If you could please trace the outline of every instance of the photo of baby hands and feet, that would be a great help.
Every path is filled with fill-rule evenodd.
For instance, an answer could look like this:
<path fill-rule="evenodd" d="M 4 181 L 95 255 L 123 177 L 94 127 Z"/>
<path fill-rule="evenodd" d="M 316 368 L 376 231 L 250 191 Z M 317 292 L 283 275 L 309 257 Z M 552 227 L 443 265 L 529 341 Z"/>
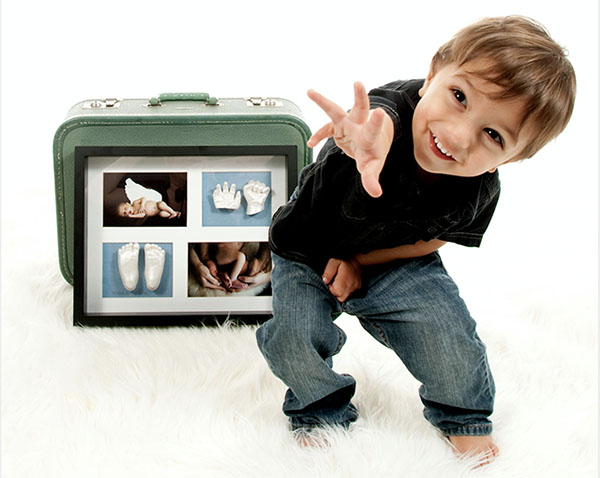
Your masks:
<path fill-rule="evenodd" d="M 218 277 L 223 287 L 229 291 L 233 291 L 249 287 L 247 283 L 241 282 L 238 278 L 241 273 L 247 270 L 248 264 L 245 254 L 240 250 L 244 242 L 223 242 L 221 243 L 216 243 L 216 247 L 214 255 L 214 260 L 210 259 L 207 264 L 210 272 L 213 277 Z"/>
<path fill-rule="evenodd" d="M 218 291 L 225 293 L 237 293 L 254 289 L 257 294 L 263 291 L 270 281 L 271 262 L 267 243 L 223 242 L 215 242 L 212 243 L 191 244 L 189 252 L 190 271 L 192 272 L 190 279 L 197 283 L 198 287 L 194 287 L 189 295 L 198 296 L 215 295 L 211 292 Z"/>

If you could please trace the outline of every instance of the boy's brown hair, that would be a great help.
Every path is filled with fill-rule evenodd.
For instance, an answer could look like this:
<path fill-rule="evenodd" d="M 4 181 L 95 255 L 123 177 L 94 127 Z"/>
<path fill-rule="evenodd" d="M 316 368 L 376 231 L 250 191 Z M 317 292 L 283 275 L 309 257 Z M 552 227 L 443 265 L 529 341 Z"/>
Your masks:
<path fill-rule="evenodd" d="M 448 42 L 440 47 L 432 59 L 430 75 L 451 62 L 459 66 L 476 59 L 489 60 L 490 68 L 470 72 L 503 88 L 497 98 L 522 98 L 525 102 L 524 114 L 520 129 L 525 125 L 531 125 L 533 133 L 529 143 L 514 159 L 529 158 L 564 130 L 572 114 L 576 89 L 575 73 L 571 64 L 567 59 L 565 50 L 553 40 L 543 26 L 531 19 L 519 16 L 510 16 L 483 19 L 461 30 Z"/>

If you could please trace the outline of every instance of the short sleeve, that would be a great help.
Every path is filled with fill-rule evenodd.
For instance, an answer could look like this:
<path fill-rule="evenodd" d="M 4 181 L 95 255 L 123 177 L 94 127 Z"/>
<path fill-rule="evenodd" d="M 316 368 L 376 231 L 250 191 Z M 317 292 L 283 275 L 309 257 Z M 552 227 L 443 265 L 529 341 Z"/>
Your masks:
<path fill-rule="evenodd" d="M 370 109 L 380 108 L 384 110 L 392 120 L 394 127 L 394 136 L 402 136 L 402 128 L 399 113 L 398 115 L 397 106 L 393 102 L 386 98 L 379 96 L 369 95 L 370 105 Z"/>
<path fill-rule="evenodd" d="M 423 85 L 424 80 L 411 80 L 405 81 L 401 80 L 390 83 L 374 89 L 368 92 L 371 109 L 382 108 L 392 120 L 394 127 L 394 136 L 398 137 L 411 132 L 410 123 L 414 109 L 419 98 L 418 93 L 419 88 Z M 410 111 L 411 115 L 407 118 L 406 111 Z"/>
<path fill-rule="evenodd" d="M 480 196 L 477 203 L 470 214 L 465 217 L 460 221 L 438 237 L 441 240 L 471 247 L 480 247 L 484 235 L 490 223 L 496 208 L 500 195 L 499 181 L 496 184 L 489 187 L 487 193 Z"/>

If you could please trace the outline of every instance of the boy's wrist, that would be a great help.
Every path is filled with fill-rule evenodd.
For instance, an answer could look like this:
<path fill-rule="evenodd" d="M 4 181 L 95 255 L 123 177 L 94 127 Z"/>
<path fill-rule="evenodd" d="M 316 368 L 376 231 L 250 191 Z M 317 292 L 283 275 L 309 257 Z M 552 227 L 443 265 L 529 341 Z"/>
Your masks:
<path fill-rule="evenodd" d="M 362 265 L 359 261 L 355 256 L 352 256 L 347 259 L 347 261 L 360 271 L 362 269 Z"/>

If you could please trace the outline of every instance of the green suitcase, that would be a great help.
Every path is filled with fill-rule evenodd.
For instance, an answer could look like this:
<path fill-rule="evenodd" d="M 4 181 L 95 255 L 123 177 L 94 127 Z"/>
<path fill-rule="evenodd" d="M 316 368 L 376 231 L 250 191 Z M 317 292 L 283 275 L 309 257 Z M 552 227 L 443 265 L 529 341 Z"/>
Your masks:
<path fill-rule="evenodd" d="M 290 101 L 279 98 L 214 98 L 205 93 L 165 94 L 149 99 L 109 99 L 84 101 L 75 105 L 57 131 L 54 140 L 54 165 L 60 271 L 66 281 L 75 286 L 74 305 L 74 323 L 86 325 L 134 325 L 180 323 L 177 317 L 211 314 L 217 316 L 268 314 L 268 306 L 246 305 L 252 295 L 246 282 L 237 279 L 238 275 L 250 281 L 257 276 L 257 257 L 266 253 L 248 250 L 266 245 L 271 214 L 287 200 L 296 184 L 300 170 L 312 161 L 312 150 L 305 145 L 311 134 L 298 107 Z M 199 284 L 223 295 L 190 302 L 190 279 L 183 278 L 197 276 Z M 241 273 L 227 263 L 236 254 L 247 257 Z M 217 264 L 208 279 L 216 278 L 219 286 L 207 284 L 204 265 Z M 162 251 L 156 260 L 152 248 L 157 245 Z M 239 242 L 242 250 L 224 252 Z"/>

